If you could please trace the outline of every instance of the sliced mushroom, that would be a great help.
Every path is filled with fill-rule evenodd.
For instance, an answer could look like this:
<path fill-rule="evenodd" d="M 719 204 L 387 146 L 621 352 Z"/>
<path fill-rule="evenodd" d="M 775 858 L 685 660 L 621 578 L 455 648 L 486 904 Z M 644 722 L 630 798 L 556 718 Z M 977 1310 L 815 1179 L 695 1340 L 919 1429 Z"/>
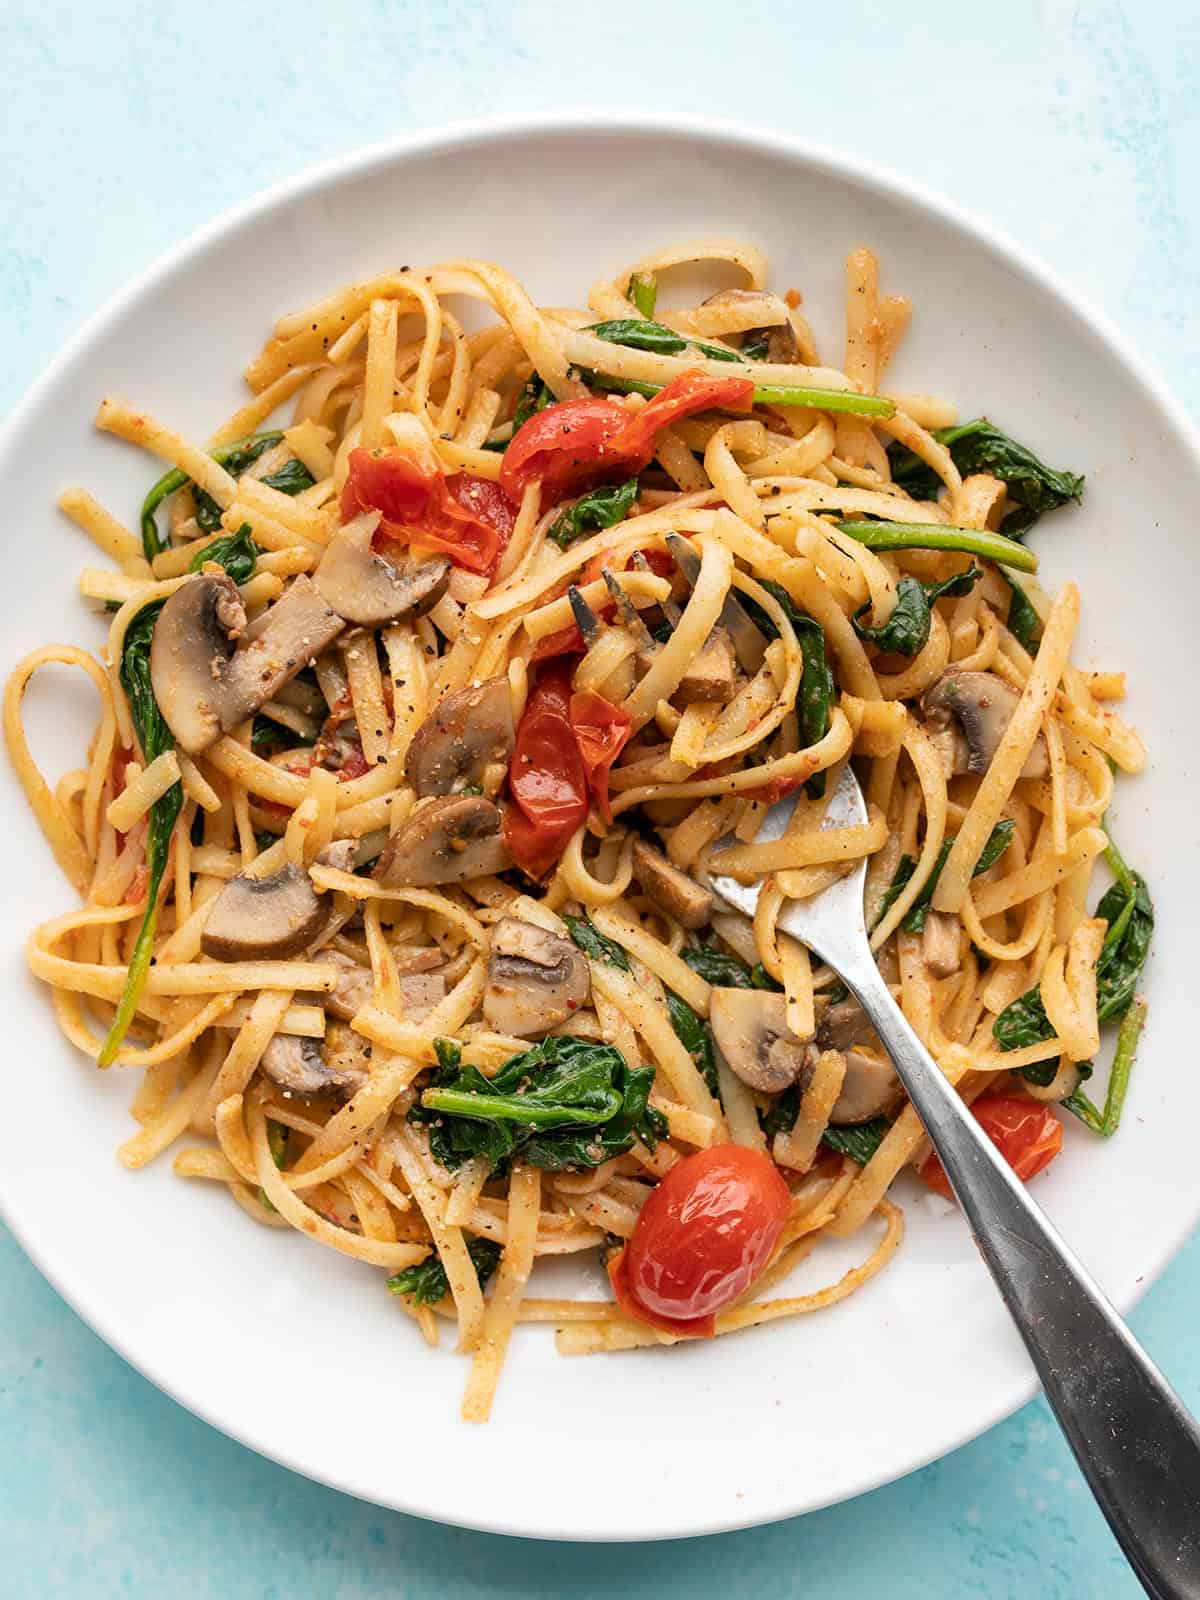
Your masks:
<path fill-rule="evenodd" d="M 723 627 L 716 627 L 698 654 L 689 666 L 671 698 L 678 706 L 686 706 L 696 702 L 711 701 L 727 703 L 733 696 L 736 685 L 736 655 L 730 637 Z"/>
<path fill-rule="evenodd" d="M 922 707 L 927 719 L 937 730 L 949 727 L 952 719 L 956 720 L 966 740 L 966 766 L 955 765 L 954 771 L 980 775 L 987 772 L 1021 697 L 1016 690 L 994 673 L 975 671 L 957 671 L 950 669 L 923 696 Z M 1043 778 L 1049 767 L 1044 739 L 1040 734 L 1021 772 L 1021 778 Z"/>
<path fill-rule="evenodd" d="M 446 995 L 446 979 L 441 973 L 413 973 L 399 976 L 397 985 L 405 1019 L 409 1022 L 422 1022 Z"/>
<path fill-rule="evenodd" d="M 800 352 L 795 333 L 789 321 L 781 324 L 748 329 L 743 339 L 743 346 L 766 339 L 767 349 L 765 358 L 767 362 L 779 364 L 794 364 L 800 361 Z"/>
<path fill-rule="evenodd" d="M 228 961 L 285 958 L 305 948 L 323 929 L 329 913 L 329 902 L 318 895 L 306 870 L 291 862 L 269 876 L 257 879 L 244 872 L 229 881 L 214 899 L 200 942 L 204 953 L 215 960 Z"/>
<path fill-rule="evenodd" d="M 358 840 L 346 838 L 333 840 L 316 855 L 316 863 L 347 873 L 352 873 L 357 863 Z"/>
<path fill-rule="evenodd" d="M 350 1029 L 335 1024 L 328 1029 L 324 1041 L 288 1034 L 276 1034 L 269 1042 L 260 1062 L 263 1072 L 289 1097 L 293 1095 L 308 1098 L 329 1094 L 348 1097 L 365 1083 L 370 1071 L 370 1045 Z"/>
<path fill-rule="evenodd" d="M 237 587 L 225 575 L 203 572 L 181 585 L 166 601 L 155 625 L 150 658 L 151 678 L 156 700 L 180 747 L 194 755 L 259 709 L 343 629 L 343 620 L 328 608 L 307 576 L 298 576 L 284 594 L 249 629 Z"/>
<path fill-rule="evenodd" d="M 723 628 L 718 626 L 692 661 L 671 696 L 672 703 L 682 707 L 698 702 L 712 702 L 727 703 L 733 696 L 736 685 L 736 657 L 731 640 Z M 635 659 L 639 676 L 644 676 L 653 663 L 661 646 L 656 645 L 639 651 Z"/>
<path fill-rule="evenodd" d="M 390 840 L 379 857 L 373 876 L 387 886 L 423 886 L 454 882 L 504 871 L 512 864 L 502 833 L 502 815 L 497 805 L 482 796 L 452 795 L 430 800 L 413 812 L 407 822 Z"/>
<path fill-rule="evenodd" d="M 221 697 L 220 716 L 222 730 L 228 732 L 275 695 L 280 688 L 315 659 L 344 628 L 343 619 L 328 605 L 308 575 L 301 574 L 252 627 L 250 636 L 229 661 Z"/>
<path fill-rule="evenodd" d="M 710 920 L 714 902 L 713 895 L 672 864 L 664 854 L 640 838 L 635 841 L 633 851 L 633 872 L 640 885 L 651 898 L 686 929 L 694 930 L 705 926 Z"/>
<path fill-rule="evenodd" d="M 830 1122 L 835 1125 L 860 1123 L 891 1112 L 902 1097 L 902 1089 L 897 1075 L 866 1015 L 855 1000 L 845 1000 L 827 1008 L 817 1029 L 816 1042 L 819 1048 L 837 1050 L 844 1057 L 845 1071 L 841 1091 L 830 1115 Z"/>
<path fill-rule="evenodd" d="M 514 739 L 510 689 L 507 677 L 499 676 L 446 695 L 416 732 L 408 749 L 405 774 L 419 796 L 445 795 L 470 785 L 482 787 L 487 794 L 495 794 L 501 785 L 513 751 Z"/>
<path fill-rule="evenodd" d="M 934 976 L 943 978 L 953 975 L 961 968 L 961 925 L 957 917 L 932 910 L 927 910 L 922 937 L 922 952 L 925 965 Z"/>
<path fill-rule="evenodd" d="M 337 974 L 336 989 L 320 997 L 326 1012 L 348 1022 L 371 1000 L 373 989 L 372 971 L 339 951 L 325 948 L 314 958 L 318 964 L 334 967 Z"/>
<path fill-rule="evenodd" d="M 544 1033 L 573 1014 L 589 996 L 590 978 L 587 962 L 575 944 L 537 925 L 513 917 L 505 917 L 493 928 L 487 982 L 482 1002 L 483 1017 L 493 1029 L 523 1039 Z"/>
<path fill-rule="evenodd" d="M 202 750 L 217 738 L 221 730 L 221 711 L 228 668 L 246 625 L 246 614 L 236 585 L 225 574 L 205 573 L 188 580 L 168 597 L 155 623 L 150 654 L 151 679 L 157 703 L 179 746 L 191 754 Z"/>
<path fill-rule="evenodd" d="M 315 583 L 323 598 L 347 622 L 372 628 L 410 615 L 421 615 L 437 603 L 445 593 L 452 565 L 443 555 L 409 553 L 395 562 L 372 548 L 372 538 L 380 520 L 374 512 L 353 518 L 333 535 L 315 572 Z"/>
<path fill-rule="evenodd" d="M 765 340 L 767 344 L 766 360 L 773 363 L 793 364 L 801 360 L 794 332 L 789 322 L 785 321 L 781 323 L 747 328 L 742 335 L 742 347 Z M 702 303 L 707 306 L 743 303 L 749 307 L 757 303 L 772 311 L 778 303 L 774 296 L 760 291 L 736 289 L 727 289 L 710 296 Z"/>
<path fill-rule="evenodd" d="M 811 1064 L 811 1046 L 787 1027 L 785 997 L 778 993 L 751 989 L 714 987 L 711 992 L 709 1018 L 714 1040 L 730 1069 L 751 1088 L 774 1095 L 796 1082 Z"/>

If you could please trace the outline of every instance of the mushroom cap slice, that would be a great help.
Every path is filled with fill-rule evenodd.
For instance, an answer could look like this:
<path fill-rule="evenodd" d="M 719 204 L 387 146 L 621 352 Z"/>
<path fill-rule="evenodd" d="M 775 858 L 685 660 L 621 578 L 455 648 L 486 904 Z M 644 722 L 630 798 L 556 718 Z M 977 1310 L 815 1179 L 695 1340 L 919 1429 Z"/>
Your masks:
<path fill-rule="evenodd" d="M 797 1036 L 787 1026 L 785 997 L 780 993 L 750 989 L 715 987 L 711 991 L 709 1017 L 714 1040 L 730 1069 L 748 1086 L 765 1093 L 777 1094 L 798 1080 L 811 1061 L 811 1045 Z"/>
<path fill-rule="evenodd" d="M 440 972 L 400 974 L 396 985 L 405 1021 L 411 1023 L 422 1022 L 446 996 L 446 978 Z"/>
<path fill-rule="evenodd" d="M 713 629 L 704 645 L 689 665 L 671 697 L 672 702 L 681 707 L 700 702 L 715 701 L 726 704 L 734 695 L 737 678 L 737 662 L 732 640 L 724 627 L 718 625 Z"/>
<path fill-rule="evenodd" d="M 962 925 L 957 917 L 929 909 L 926 916 L 922 937 L 922 953 L 924 962 L 934 977 L 945 978 L 959 971 L 961 964 Z"/>
<path fill-rule="evenodd" d="M 501 812 L 493 802 L 482 796 L 451 795 L 430 800 L 418 808 L 385 846 L 372 875 L 387 886 L 426 886 L 460 881 L 505 870 L 513 864 L 503 837 Z"/>
<path fill-rule="evenodd" d="M 327 1030 L 325 1041 L 288 1034 L 276 1034 L 269 1042 L 260 1062 L 263 1072 L 288 1097 L 295 1095 L 307 1098 L 328 1094 L 350 1095 L 365 1083 L 370 1071 L 370 1046 L 350 1029 L 336 1025 Z"/>
<path fill-rule="evenodd" d="M 414 735 L 407 753 L 405 775 L 419 796 L 442 796 L 472 784 L 492 794 L 498 790 L 514 750 L 514 734 L 510 687 L 506 676 L 498 676 L 444 696 Z"/>
<path fill-rule="evenodd" d="M 487 982 L 482 1002 L 483 1019 L 499 1032 L 526 1039 L 544 1033 L 573 1014 L 587 999 L 591 985 L 587 962 L 575 944 L 537 925 L 512 917 L 505 917 L 493 928 Z"/>
<path fill-rule="evenodd" d="M 926 716 L 935 727 L 946 728 L 952 718 L 958 722 L 967 744 L 966 773 L 981 775 L 988 770 L 1019 701 L 1019 692 L 994 673 L 979 671 L 956 671 L 951 668 L 924 695 L 921 705 Z M 1044 739 L 1039 735 L 1022 769 L 1021 778 L 1043 778 L 1048 770 L 1048 758 Z"/>
<path fill-rule="evenodd" d="M 200 752 L 219 736 L 227 670 L 246 625 L 246 615 L 236 584 L 225 574 L 203 573 L 189 579 L 168 597 L 155 623 L 150 650 L 150 677 L 158 705 L 178 745 L 188 753 Z"/>
<path fill-rule="evenodd" d="M 845 1072 L 839 1096 L 830 1114 L 830 1124 L 847 1125 L 869 1121 L 878 1116 L 891 1114 L 902 1097 L 902 1087 L 891 1061 L 881 1053 L 876 1053 L 863 1045 L 843 1053 Z"/>
<path fill-rule="evenodd" d="M 377 512 L 357 516 L 334 533 L 315 572 L 315 585 L 325 600 L 345 620 L 359 626 L 375 627 L 412 615 L 422 615 L 440 600 L 446 589 L 452 563 L 444 555 L 408 553 L 397 562 L 372 549 L 372 539 L 380 520 Z"/>
<path fill-rule="evenodd" d="M 309 576 L 298 575 L 279 599 L 253 625 L 246 640 L 230 660 L 224 682 L 220 706 L 221 729 L 228 732 L 254 713 L 286 683 L 308 665 L 344 630 L 344 620 L 326 602 Z"/>
<path fill-rule="evenodd" d="M 710 920 L 714 902 L 713 895 L 678 868 L 661 852 L 642 839 L 636 838 L 633 850 L 633 872 L 645 893 L 686 929 L 695 930 L 705 926 Z"/>
<path fill-rule="evenodd" d="M 830 1124 L 841 1125 L 860 1123 L 892 1112 L 902 1097 L 902 1088 L 898 1077 L 865 1013 L 857 1001 L 850 999 L 829 1006 L 817 1027 L 816 1041 L 819 1048 L 837 1050 L 844 1058 L 845 1072 L 839 1097 L 830 1114 Z"/>
<path fill-rule="evenodd" d="M 329 902 L 318 895 L 307 872 L 292 862 L 260 879 L 243 872 L 228 882 L 214 900 L 200 940 L 203 952 L 215 960 L 230 961 L 285 958 L 305 948 L 322 931 L 328 916 Z"/>
<path fill-rule="evenodd" d="M 336 988 L 320 998 L 327 1013 L 348 1022 L 372 999 L 373 979 L 370 968 L 361 965 L 340 951 L 327 948 L 321 950 L 314 958 L 318 964 L 330 966 L 337 972 Z"/>
<path fill-rule="evenodd" d="M 867 1045 L 882 1054 L 882 1044 L 858 1001 L 849 997 L 828 1006 L 819 1021 L 815 1037 L 820 1049 L 834 1049 L 844 1052 L 857 1045 Z"/>

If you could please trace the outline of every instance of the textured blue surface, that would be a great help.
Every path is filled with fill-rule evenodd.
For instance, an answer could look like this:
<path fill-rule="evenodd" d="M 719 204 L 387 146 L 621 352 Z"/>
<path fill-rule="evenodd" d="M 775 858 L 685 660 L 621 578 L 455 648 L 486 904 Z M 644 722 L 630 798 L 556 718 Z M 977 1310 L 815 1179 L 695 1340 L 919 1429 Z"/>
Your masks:
<path fill-rule="evenodd" d="M 0 277 L 6 346 L 0 407 L 10 406 L 68 333 L 136 270 L 218 210 L 310 161 L 450 117 L 548 107 L 606 106 L 707 111 L 774 125 L 903 169 L 1020 237 L 1124 325 L 1182 394 L 1190 390 L 1200 325 L 1200 40 L 1192 0 L 970 7 L 938 0 L 900 9 L 870 0 L 842 0 L 834 9 L 694 0 L 576 9 L 557 0 L 283 1 L 267 9 L 213 0 L 8 0 L 0 11 L 0 63 L 7 125 Z M 1105 1600 L 1138 1593 L 1041 1402 L 926 1471 L 853 1503 L 783 1525 L 701 1542 L 630 1548 L 531 1544 L 445 1530 L 371 1508 L 288 1474 L 218 1435 L 160 1395 L 89 1333 L 0 1231 L 0 1592 L 14 1600 L 49 1596 L 298 1597 L 572 1595 L 882 1595 Z M 1133 1323 L 1194 1408 L 1200 1406 L 1200 1242 L 1195 1239 L 1136 1313 Z"/>

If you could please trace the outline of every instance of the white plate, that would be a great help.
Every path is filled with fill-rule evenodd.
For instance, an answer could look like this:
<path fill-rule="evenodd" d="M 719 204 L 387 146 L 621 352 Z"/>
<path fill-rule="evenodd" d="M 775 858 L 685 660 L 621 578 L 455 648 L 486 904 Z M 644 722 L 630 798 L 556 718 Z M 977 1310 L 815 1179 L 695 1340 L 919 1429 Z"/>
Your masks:
<path fill-rule="evenodd" d="M 1178 1247 L 1200 1210 L 1200 1163 L 1178 1160 L 1177 1130 L 1200 1117 L 1200 1076 L 1193 1071 L 1192 907 L 1200 901 L 1200 817 L 1193 764 L 1200 738 L 1191 683 L 1200 546 L 1176 510 L 1200 501 L 1200 453 L 1170 400 L 1107 329 L 1017 249 L 898 179 L 783 139 L 694 121 L 560 116 L 472 125 L 358 154 L 279 187 L 188 240 L 96 317 L 40 381 L 12 421 L 0 457 L 6 528 L 6 663 L 48 639 L 99 640 L 75 592 L 76 573 L 94 554 L 52 506 L 65 482 L 82 482 L 130 524 L 155 467 L 89 426 L 98 398 L 114 389 L 200 438 L 238 401 L 237 373 L 280 313 L 385 267 L 477 254 L 504 262 L 542 302 L 580 304 L 588 282 L 654 246 L 711 233 L 755 239 L 767 249 L 777 287 L 800 286 L 824 349 L 840 351 L 843 256 L 862 241 L 878 249 L 886 287 L 914 295 L 915 322 L 891 381 L 954 397 L 966 417 L 985 410 L 1053 463 L 1088 473 L 1084 508 L 1051 517 L 1033 537 L 1049 582 L 1074 574 L 1085 593 L 1080 662 L 1130 670 L 1132 711 L 1154 754 L 1149 773 L 1119 787 L 1118 837 L 1156 891 L 1159 922 L 1148 986 L 1153 1011 L 1121 1134 L 1106 1147 L 1077 1128 L 1036 1194 L 1119 1305 L 1126 1307 Z M 162 1389 L 227 1433 L 293 1469 L 375 1502 L 449 1522 L 515 1534 L 601 1540 L 683 1536 L 781 1518 L 856 1494 L 928 1462 L 1004 1416 L 1033 1392 L 1031 1370 L 962 1225 L 938 1200 L 906 1189 L 909 1235 L 895 1264 L 841 1307 L 741 1336 L 665 1352 L 560 1360 L 547 1328 L 519 1329 L 488 1428 L 457 1421 L 465 1364 L 447 1350 L 427 1351 L 375 1272 L 285 1234 L 253 1228 L 215 1188 L 174 1179 L 168 1159 L 138 1175 L 122 1170 L 112 1150 L 129 1132 L 130 1079 L 96 1072 L 60 1040 L 45 993 L 27 977 L 19 951 L 31 923 L 73 905 L 4 762 L 0 797 L 7 847 L 1 921 L 9 984 L 0 1201 L 5 1217 L 43 1273 L 102 1336 Z M 30 692 L 28 713 L 52 773 L 76 765 L 94 713 L 86 687 L 60 672 Z M 802 1286 L 833 1279 L 858 1248 L 807 1266 Z M 588 1266 L 585 1292 L 604 1292 L 598 1267 Z"/>

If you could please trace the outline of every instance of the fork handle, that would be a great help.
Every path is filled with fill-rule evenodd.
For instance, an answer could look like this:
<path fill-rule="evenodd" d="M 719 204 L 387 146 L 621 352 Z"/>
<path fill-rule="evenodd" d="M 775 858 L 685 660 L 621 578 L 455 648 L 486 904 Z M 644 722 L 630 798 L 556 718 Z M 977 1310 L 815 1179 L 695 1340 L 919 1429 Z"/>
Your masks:
<path fill-rule="evenodd" d="M 1010 1311 L 1075 1456 L 1120 1545 L 1144 1587 L 1157 1600 L 1193 1600 L 1200 1595 L 1200 1428 L 1088 1273 L 1071 1252 L 942 1073 L 905 1018 L 868 953 L 843 968 L 833 963 L 874 1026 L 942 1163 L 983 1256 Z"/>

